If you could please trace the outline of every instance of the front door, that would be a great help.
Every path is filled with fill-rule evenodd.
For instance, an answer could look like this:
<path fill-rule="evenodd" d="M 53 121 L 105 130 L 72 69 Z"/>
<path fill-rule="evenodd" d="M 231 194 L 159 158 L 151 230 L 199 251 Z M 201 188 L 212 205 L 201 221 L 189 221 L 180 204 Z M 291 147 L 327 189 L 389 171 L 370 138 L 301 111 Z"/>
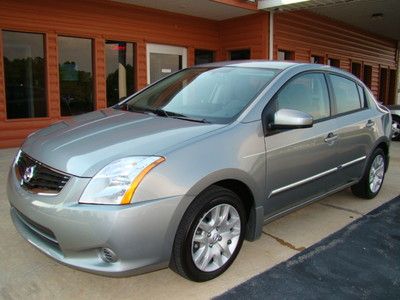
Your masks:
<path fill-rule="evenodd" d="M 315 119 L 312 128 L 281 130 L 273 130 L 265 137 L 266 153 L 266 198 L 264 209 L 266 218 L 281 211 L 313 199 L 325 193 L 334 187 L 337 174 L 337 152 L 335 136 L 336 120 L 331 118 L 329 97 L 326 80 L 323 73 L 307 73 L 298 76 L 291 80 L 275 95 L 266 108 L 268 117 L 282 108 L 293 109 L 309 113 Z"/>
<path fill-rule="evenodd" d="M 183 47 L 179 47 L 166 45 L 154 44 L 147 44 L 147 80 L 148 84 L 154 83 L 154 82 L 179 70 L 187 67 L 187 49 Z"/>

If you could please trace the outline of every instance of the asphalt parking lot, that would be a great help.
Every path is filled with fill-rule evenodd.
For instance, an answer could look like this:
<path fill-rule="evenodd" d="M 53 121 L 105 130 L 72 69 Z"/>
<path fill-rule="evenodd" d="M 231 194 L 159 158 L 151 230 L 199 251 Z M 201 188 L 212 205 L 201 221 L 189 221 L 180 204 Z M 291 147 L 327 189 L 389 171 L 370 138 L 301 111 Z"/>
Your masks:
<path fill-rule="evenodd" d="M 100 298 L 104 299 L 145 298 L 181 298 L 206 299 L 220 294 L 255 275 L 272 267 L 300 252 L 397 196 L 400 192 L 399 184 L 400 172 L 400 142 L 392 143 L 390 166 L 382 189 L 378 197 L 372 200 L 363 200 L 354 197 L 348 189 L 306 207 L 264 226 L 262 237 L 255 242 L 245 242 L 237 259 L 228 271 L 220 277 L 212 281 L 204 283 L 195 283 L 185 280 L 168 269 L 129 278 L 108 278 L 74 270 L 55 262 L 34 248 L 19 236 L 11 221 L 5 187 L 8 168 L 17 149 L 0 149 L 0 299 L 15 299 L 28 298 L 32 299 L 63 298 Z"/>

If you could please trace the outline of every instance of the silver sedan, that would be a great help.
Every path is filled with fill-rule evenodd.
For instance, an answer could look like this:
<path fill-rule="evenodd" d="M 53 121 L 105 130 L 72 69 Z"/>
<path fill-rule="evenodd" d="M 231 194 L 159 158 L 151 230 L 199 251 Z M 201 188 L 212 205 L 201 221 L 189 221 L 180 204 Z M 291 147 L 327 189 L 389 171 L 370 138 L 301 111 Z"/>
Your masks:
<path fill-rule="evenodd" d="M 278 62 L 247 61 L 218 63 L 193 67 L 175 73 L 151 85 L 112 107 L 64 120 L 29 136 L 23 144 L 10 169 L 8 180 L 8 196 L 11 206 L 11 215 L 17 229 L 34 246 L 63 264 L 94 273 L 113 276 L 136 274 L 169 266 L 180 275 L 195 281 L 209 280 L 222 274 L 235 260 L 244 239 L 255 240 L 260 236 L 263 224 L 332 193 L 350 187 L 356 196 L 369 199 L 375 197 L 381 188 L 389 160 L 391 117 L 388 110 L 378 105 L 370 91 L 355 77 L 341 70 L 321 65 Z"/>

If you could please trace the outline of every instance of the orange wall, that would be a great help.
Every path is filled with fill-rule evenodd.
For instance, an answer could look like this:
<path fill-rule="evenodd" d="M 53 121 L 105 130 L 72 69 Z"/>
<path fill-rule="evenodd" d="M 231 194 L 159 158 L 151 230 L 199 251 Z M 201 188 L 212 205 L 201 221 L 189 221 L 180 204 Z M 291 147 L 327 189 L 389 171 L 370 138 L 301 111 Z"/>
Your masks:
<path fill-rule="evenodd" d="M 229 59 L 229 50 L 251 48 L 251 59 L 266 59 L 268 50 L 268 40 L 267 36 L 268 34 L 269 18 L 268 13 L 260 13 L 254 14 L 222 21 L 219 23 L 220 43 L 222 50 L 220 58 L 221 60 L 225 60 Z"/>
<path fill-rule="evenodd" d="M 106 104 L 105 77 L 105 56 L 104 41 L 107 39 L 133 42 L 137 43 L 137 89 L 146 86 L 146 42 L 183 46 L 188 48 L 188 64 L 192 65 L 194 61 L 194 48 L 219 50 L 219 35 L 217 22 L 199 18 L 165 12 L 102 0 L 74 0 L 64 1 L 42 0 L 29 1 L 25 0 L 9 1 L 0 1 L 0 30 L 10 30 L 45 33 L 47 67 L 46 71 L 49 117 L 19 120 L 6 120 L 5 94 L 3 79 L 3 57 L 0 51 L 0 148 L 16 146 L 31 132 L 54 122 L 60 119 L 57 40 L 57 35 L 64 35 L 93 38 L 94 44 L 93 50 L 94 70 L 94 96 L 97 100 L 95 108 L 104 108 Z"/>
<path fill-rule="evenodd" d="M 309 63 L 311 54 L 325 57 L 325 62 L 328 57 L 340 59 L 341 68 L 351 72 L 351 61 L 360 62 L 372 66 L 372 80 L 371 89 L 377 97 L 379 89 L 379 67 L 396 68 L 395 55 L 396 57 L 396 45 L 395 41 L 368 34 L 343 23 L 337 22 L 331 19 L 307 12 L 285 12 L 283 13 L 275 13 L 274 18 L 275 33 L 274 47 L 275 59 L 277 54 L 277 49 L 289 50 L 295 52 L 295 60 Z"/>

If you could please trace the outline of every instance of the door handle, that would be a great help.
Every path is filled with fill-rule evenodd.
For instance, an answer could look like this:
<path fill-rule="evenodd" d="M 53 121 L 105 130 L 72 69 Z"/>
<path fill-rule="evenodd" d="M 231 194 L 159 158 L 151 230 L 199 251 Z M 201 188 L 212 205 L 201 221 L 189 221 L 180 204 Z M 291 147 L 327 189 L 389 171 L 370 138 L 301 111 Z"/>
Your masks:
<path fill-rule="evenodd" d="M 338 138 L 339 137 L 335 134 L 331 132 L 331 134 L 330 132 L 324 140 L 326 143 L 334 143 Z"/>
<path fill-rule="evenodd" d="M 368 128 L 370 128 L 374 126 L 375 124 L 375 122 L 371 120 L 367 120 L 369 121 L 367 122 L 365 127 Z"/>

